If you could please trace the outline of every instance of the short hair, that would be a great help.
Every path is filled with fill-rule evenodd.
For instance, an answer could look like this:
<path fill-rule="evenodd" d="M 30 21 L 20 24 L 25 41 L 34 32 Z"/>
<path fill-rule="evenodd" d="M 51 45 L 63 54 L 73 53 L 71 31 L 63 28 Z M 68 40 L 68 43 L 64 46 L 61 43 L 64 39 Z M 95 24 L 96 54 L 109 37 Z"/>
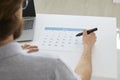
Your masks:
<path fill-rule="evenodd" d="M 22 1 L 24 0 L 1 0 L 0 3 L 0 41 L 3 41 L 4 40 L 9 36 L 15 32 L 15 30 L 19 27 L 18 24 L 19 26 L 19 21 L 17 15 L 16 17 L 16 12 L 21 8 L 22 4 Z"/>

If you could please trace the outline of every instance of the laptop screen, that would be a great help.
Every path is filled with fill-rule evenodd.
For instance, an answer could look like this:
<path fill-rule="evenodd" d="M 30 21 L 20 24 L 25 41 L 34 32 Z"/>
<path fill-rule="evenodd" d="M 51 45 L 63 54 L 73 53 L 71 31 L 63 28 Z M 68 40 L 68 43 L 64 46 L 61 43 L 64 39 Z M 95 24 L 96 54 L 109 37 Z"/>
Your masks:
<path fill-rule="evenodd" d="M 23 17 L 35 17 L 36 15 L 34 3 L 34 0 L 24 0 L 23 5 L 23 15 L 22 13 Z"/>

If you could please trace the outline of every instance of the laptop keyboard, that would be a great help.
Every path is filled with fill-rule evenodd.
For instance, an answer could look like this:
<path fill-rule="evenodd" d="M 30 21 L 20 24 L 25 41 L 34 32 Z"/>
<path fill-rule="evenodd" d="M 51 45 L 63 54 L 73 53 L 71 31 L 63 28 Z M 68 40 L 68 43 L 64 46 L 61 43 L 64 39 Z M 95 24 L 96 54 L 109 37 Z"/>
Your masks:
<path fill-rule="evenodd" d="M 33 29 L 34 20 L 25 20 L 24 25 L 24 30 Z"/>

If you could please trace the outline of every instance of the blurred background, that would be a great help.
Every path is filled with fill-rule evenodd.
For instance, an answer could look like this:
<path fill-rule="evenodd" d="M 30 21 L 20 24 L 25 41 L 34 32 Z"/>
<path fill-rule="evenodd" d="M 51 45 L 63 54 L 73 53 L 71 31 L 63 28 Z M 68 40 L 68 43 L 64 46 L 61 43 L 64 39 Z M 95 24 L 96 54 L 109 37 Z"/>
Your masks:
<path fill-rule="evenodd" d="M 110 17 L 116 17 L 117 19 L 117 26 L 120 30 L 120 3 L 114 3 L 114 1 L 120 1 L 118 0 L 33 0 L 35 1 L 36 9 L 37 13 L 43 13 L 56 14 L 60 14 L 75 15 L 91 16 L 102 16 L 102 17 L 104 16 L 107 17 L 105 16 Z"/>

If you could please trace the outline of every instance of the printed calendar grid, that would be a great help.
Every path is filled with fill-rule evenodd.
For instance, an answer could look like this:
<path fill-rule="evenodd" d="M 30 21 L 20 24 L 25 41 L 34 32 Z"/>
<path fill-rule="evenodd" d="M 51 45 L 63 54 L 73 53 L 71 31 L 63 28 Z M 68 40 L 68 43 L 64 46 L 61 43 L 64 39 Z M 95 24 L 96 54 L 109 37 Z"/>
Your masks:
<path fill-rule="evenodd" d="M 44 49 L 49 50 L 47 49 L 51 50 L 66 51 L 80 51 L 82 47 L 82 41 L 81 37 L 76 37 L 75 35 L 78 33 L 83 31 L 83 29 L 79 28 L 66 28 L 58 27 L 60 28 L 56 27 L 45 27 L 40 36 L 41 37 L 40 39 L 40 43 L 41 49 Z"/>

